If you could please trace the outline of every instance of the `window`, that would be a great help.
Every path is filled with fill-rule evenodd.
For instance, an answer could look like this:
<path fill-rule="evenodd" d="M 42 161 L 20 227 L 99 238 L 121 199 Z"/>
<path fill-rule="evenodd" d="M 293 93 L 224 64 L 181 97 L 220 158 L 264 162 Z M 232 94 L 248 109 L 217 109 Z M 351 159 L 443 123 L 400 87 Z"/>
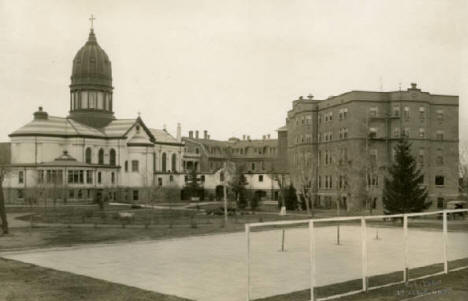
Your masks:
<path fill-rule="evenodd" d="M 133 160 L 131 161 L 132 165 L 132 172 L 138 172 L 139 170 L 139 161 L 137 160 Z"/>
<path fill-rule="evenodd" d="M 102 149 L 100 149 L 98 153 L 98 164 L 102 164 L 100 165 L 104 164 L 104 150 Z"/>
<path fill-rule="evenodd" d="M 403 135 L 405 135 L 403 136 L 409 138 L 410 136 L 410 129 L 409 128 L 405 128 L 404 131 Z"/>
<path fill-rule="evenodd" d="M 404 109 L 404 118 L 407 122 L 410 118 L 410 108 L 407 106 L 405 106 Z"/>
<path fill-rule="evenodd" d="M 135 201 L 139 200 L 139 191 L 137 190 L 133 190 L 133 200 Z"/>
<path fill-rule="evenodd" d="M 223 182 L 224 182 L 225 177 L 224 176 L 224 172 L 222 172 L 224 171 L 220 172 L 220 181 Z"/>
<path fill-rule="evenodd" d="M 201 175 L 200 180 L 203 184 L 205 181 L 205 175 Z"/>
<path fill-rule="evenodd" d="M 88 147 L 87 149 L 86 147 L 85 156 L 85 162 L 89 164 L 93 163 L 92 162 L 92 151 L 90 147 Z"/>
<path fill-rule="evenodd" d="M 110 159 L 109 163 L 111 166 L 115 166 L 116 164 L 116 151 L 113 149 L 111 149 L 110 152 Z"/>
<path fill-rule="evenodd" d="M 176 154 L 172 154 L 172 158 L 171 167 L 172 172 L 176 172 L 177 170 L 177 158 Z"/>
<path fill-rule="evenodd" d="M 424 121 L 425 119 L 425 107 L 419 107 L 419 117 L 421 121 Z"/>
<path fill-rule="evenodd" d="M 93 175 L 91 170 L 87 170 L 86 173 L 86 183 L 88 184 L 92 184 L 93 180 Z"/>
<path fill-rule="evenodd" d="M 437 116 L 437 120 L 439 121 L 443 121 L 444 119 L 444 114 L 443 110 L 437 110 L 436 112 Z"/>
<path fill-rule="evenodd" d="M 18 181 L 20 184 L 24 183 L 24 175 L 23 171 L 19 171 L 18 176 Z"/>
<path fill-rule="evenodd" d="M 400 106 L 398 105 L 394 105 L 393 108 L 393 116 L 398 117 L 400 116 Z"/>
<path fill-rule="evenodd" d="M 172 182 L 174 181 L 174 179 L 173 175 L 170 175 L 169 177 L 169 181 Z"/>
<path fill-rule="evenodd" d="M 444 184 L 444 180 L 445 180 L 444 176 L 441 176 L 439 175 L 435 177 L 435 185 L 439 186 L 443 186 Z"/>
<path fill-rule="evenodd" d="M 82 199 L 83 195 L 82 191 L 80 188 L 77 192 L 77 197 L 78 199 Z"/>
<path fill-rule="evenodd" d="M 74 197 L 74 191 L 75 190 L 71 189 L 69 191 L 69 198 L 73 199 Z"/>
<path fill-rule="evenodd" d="M 373 107 L 369 109 L 369 116 L 372 117 L 377 117 L 378 108 L 377 107 Z"/>
<path fill-rule="evenodd" d="M 333 112 L 330 112 L 329 115 L 329 121 L 332 121 L 333 119 Z"/>
<path fill-rule="evenodd" d="M 98 180 L 97 178 L 97 180 L 98 184 L 101 184 L 102 180 L 102 176 L 101 172 L 98 172 L 97 175 Z"/>
<path fill-rule="evenodd" d="M 346 119 L 347 117 L 348 109 L 346 108 L 344 109 L 343 110 L 343 119 Z"/>
<path fill-rule="evenodd" d="M 255 163 L 252 163 L 251 165 L 251 169 L 254 170 L 255 170 L 256 166 Z"/>
<path fill-rule="evenodd" d="M 418 158 L 418 163 L 422 165 L 424 164 L 424 149 L 420 149 L 419 151 Z"/>
<path fill-rule="evenodd" d="M 436 134 L 436 139 L 439 140 L 444 140 L 444 132 L 442 131 L 437 131 Z"/>
<path fill-rule="evenodd" d="M 442 155 L 438 155 L 436 158 L 436 164 L 439 165 L 439 166 L 444 164 L 444 160 Z"/>
<path fill-rule="evenodd" d="M 320 175 L 318 178 L 318 184 L 319 188 L 322 188 L 322 178 Z"/>
<path fill-rule="evenodd" d="M 375 128 L 369 128 L 369 138 L 376 138 L 377 136 L 377 129 Z"/>
<path fill-rule="evenodd" d="M 400 136 L 400 128 L 394 128 L 393 131 L 393 137 L 397 138 L 398 137 Z"/>
<path fill-rule="evenodd" d="M 111 183 L 114 184 L 115 184 L 115 173 L 113 172 L 111 172 Z"/>
<path fill-rule="evenodd" d="M 258 177 L 258 181 L 261 182 L 263 182 L 263 175 L 259 175 Z"/>
<path fill-rule="evenodd" d="M 23 199 L 24 197 L 23 191 L 22 189 L 18 189 L 17 192 L 17 198 L 19 199 Z"/>
<path fill-rule="evenodd" d="M 424 128 L 420 128 L 419 131 L 419 136 L 420 138 L 424 138 L 425 136 L 425 129 Z"/>
<path fill-rule="evenodd" d="M 439 209 L 443 209 L 444 207 L 444 198 L 439 198 L 441 197 L 437 198 L 437 208 Z"/>
<path fill-rule="evenodd" d="M 38 183 L 44 183 L 44 170 L 39 170 L 38 173 Z"/>
<path fill-rule="evenodd" d="M 167 168 L 167 157 L 166 153 L 163 153 L 161 157 L 162 159 L 161 158 L 162 163 L 161 161 L 162 165 L 161 163 L 162 168 L 162 172 L 166 172 Z"/>
<path fill-rule="evenodd" d="M 370 152 L 370 163 L 375 165 L 377 162 L 377 149 L 371 149 Z"/>
<path fill-rule="evenodd" d="M 124 168 L 125 172 L 128 172 L 128 161 L 125 161 L 124 164 Z"/>
<path fill-rule="evenodd" d="M 196 154 L 199 154 L 199 148 L 196 148 L 195 150 Z"/>

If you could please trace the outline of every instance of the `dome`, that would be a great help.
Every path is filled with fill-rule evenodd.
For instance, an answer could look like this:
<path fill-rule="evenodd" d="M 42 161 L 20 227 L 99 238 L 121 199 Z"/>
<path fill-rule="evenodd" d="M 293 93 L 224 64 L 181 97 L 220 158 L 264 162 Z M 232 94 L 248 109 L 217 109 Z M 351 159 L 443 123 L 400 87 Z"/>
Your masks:
<path fill-rule="evenodd" d="M 111 63 L 108 56 L 102 48 L 98 45 L 93 28 L 90 31 L 88 40 L 84 46 L 78 51 L 73 60 L 73 63 L 71 79 L 71 87 L 87 86 L 100 87 L 105 86 L 110 89 L 112 89 L 112 78 Z"/>

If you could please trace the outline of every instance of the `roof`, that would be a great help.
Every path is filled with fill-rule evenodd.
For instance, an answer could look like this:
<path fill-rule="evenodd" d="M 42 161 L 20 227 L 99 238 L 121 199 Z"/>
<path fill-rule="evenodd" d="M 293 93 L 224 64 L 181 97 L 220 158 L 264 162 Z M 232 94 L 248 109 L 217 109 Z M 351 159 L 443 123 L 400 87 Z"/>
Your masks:
<path fill-rule="evenodd" d="M 150 128 L 150 131 L 154 137 L 156 141 L 156 143 L 160 142 L 161 143 L 180 143 L 178 140 L 171 135 L 165 130 L 158 129 L 154 129 Z"/>
<path fill-rule="evenodd" d="M 19 129 L 10 134 L 9 136 L 43 135 L 52 136 L 86 136 L 105 137 L 104 133 L 94 128 L 90 127 L 68 118 L 50 116 L 46 119 L 35 119 L 25 125 Z"/>

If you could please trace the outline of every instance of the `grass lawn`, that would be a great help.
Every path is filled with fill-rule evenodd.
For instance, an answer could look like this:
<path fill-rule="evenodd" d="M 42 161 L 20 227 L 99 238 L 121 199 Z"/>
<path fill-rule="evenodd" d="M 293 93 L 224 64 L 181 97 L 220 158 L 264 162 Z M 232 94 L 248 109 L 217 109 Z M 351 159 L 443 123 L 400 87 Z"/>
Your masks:
<path fill-rule="evenodd" d="M 0 290 L 0 300 L 11 301 L 61 301 L 65 300 L 69 301 L 80 300 L 120 301 L 137 300 L 178 301 L 189 300 L 177 297 L 165 295 L 140 289 L 83 276 L 73 274 L 40 267 L 11 260 L 0 258 L 0 282 L 2 286 Z"/>

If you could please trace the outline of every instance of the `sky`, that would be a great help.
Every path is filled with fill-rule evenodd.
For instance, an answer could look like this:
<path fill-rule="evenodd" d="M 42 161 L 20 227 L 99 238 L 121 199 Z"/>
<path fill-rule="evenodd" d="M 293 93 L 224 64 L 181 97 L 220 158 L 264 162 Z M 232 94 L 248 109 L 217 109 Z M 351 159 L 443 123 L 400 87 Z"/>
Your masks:
<path fill-rule="evenodd" d="M 408 88 L 415 81 L 423 91 L 460 96 L 460 139 L 468 140 L 468 32 L 468 1 L 462 0 L 172 0 L 121 1 L 117 0 L 85 1 L 42 0 L 38 1 L 14 0 L 0 0 L 0 104 L 0 141 L 8 141 L 8 135 L 32 119 L 32 114 L 40 105 L 52 116 L 67 116 L 69 108 L 69 88 L 73 56 L 86 42 L 89 31 L 91 13 L 95 16 L 94 28 L 99 43 L 109 56 L 112 63 L 114 92 L 114 110 L 117 118 L 137 118 L 138 112 L 150 128 L 166 128 L 174 135 L 178 121 L 182 124 L 183 136 L 190 130 L 207 130 L 213 139 L 224 139 L 245 134 L 254 139 L 266 134 L 276 137 L 276 129 L 284 125 L 287 111 L 291 109 L 293 100 L 310 93 L 319 99 L 353 90 L 391 91 Z"/>

